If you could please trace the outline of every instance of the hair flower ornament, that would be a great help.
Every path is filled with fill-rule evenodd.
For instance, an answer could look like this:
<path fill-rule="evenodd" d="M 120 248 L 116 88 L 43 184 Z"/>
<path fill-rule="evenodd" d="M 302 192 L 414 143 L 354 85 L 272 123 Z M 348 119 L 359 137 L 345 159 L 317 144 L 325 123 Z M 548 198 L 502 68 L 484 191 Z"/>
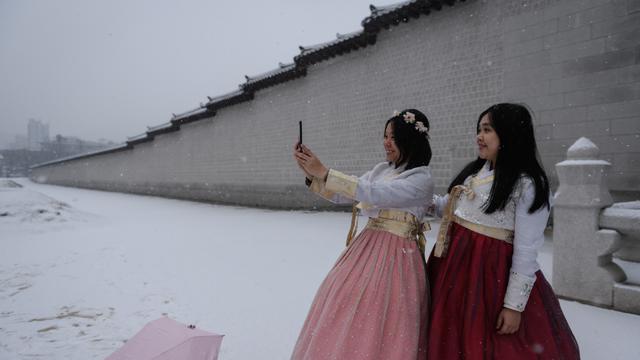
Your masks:
<path fill-rule="evenodd" d="M 429 135 L 428 134 L 429 128 L 425 126 L 422 122 L 418 121 L 415 124 L 415 129 L 422 133 Z"/>
<path fill-rule="evenodd" d="M 414 114 L 410 112 L 405 112 L 403 115 L 404 121 L 410 124 L 412 124 L 416 122 L 415 114 Z"/>
<path fill-rule="evenodd" d="M 415 130 L 423 134 L 428 138 L 429 136 L 429 128 L 421 121 L 417 121 L 415 114 L 409 111 L 399 112 L 396 110 L 393 111 L 393 116 L 396 117 L 402 116 L 405 123 L 414 125 Z"/>

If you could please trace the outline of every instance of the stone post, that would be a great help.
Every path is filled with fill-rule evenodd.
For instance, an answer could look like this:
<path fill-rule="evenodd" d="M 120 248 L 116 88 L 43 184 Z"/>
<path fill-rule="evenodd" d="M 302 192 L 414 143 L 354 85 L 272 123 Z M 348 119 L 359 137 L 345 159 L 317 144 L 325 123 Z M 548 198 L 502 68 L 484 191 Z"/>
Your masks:
<path fill-rule="evenodd" d="M 553 288 L 559 296 L 578 300 L 603 306 L 612 306 L 614 280 L 624 281 L 624 273 L 611 260 L 611 254 L 620 247 L 620 236 L 612 232 L 599 232 L 599 220 L 601 209 L 614 203 L 605 183 L 606 175 L 610 166 L 608 162 L 599 159 L 599 148 L 587 138 L 581 137 L 567 150 L 567 160 L 556 164 L 559 186 L 554 198 L 553 255 Z"/>

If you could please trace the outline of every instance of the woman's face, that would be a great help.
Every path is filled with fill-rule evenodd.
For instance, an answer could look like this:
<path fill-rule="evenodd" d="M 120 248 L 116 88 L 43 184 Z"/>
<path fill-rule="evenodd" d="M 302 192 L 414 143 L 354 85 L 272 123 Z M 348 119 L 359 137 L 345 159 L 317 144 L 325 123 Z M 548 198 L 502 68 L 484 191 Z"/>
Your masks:
<path fill-rule="evenodd" d="M 489 114 L 485 114 L 480 120 L 477 136 L 478 152 L 478 156 L 483 159 L 488 160 L 495 164 L 495 163 L 500 145 L 500 139 L 492 126 L 489 118 Z"/>
<path fill-rule="evenodd" d="M 384 146 L 386 153 L 386 160 L 395 164 L 400 158 L 400 152 L 395 142 L 393 132 L 393 125 L 390 121 L 385 128 L 384 141 Z"/>

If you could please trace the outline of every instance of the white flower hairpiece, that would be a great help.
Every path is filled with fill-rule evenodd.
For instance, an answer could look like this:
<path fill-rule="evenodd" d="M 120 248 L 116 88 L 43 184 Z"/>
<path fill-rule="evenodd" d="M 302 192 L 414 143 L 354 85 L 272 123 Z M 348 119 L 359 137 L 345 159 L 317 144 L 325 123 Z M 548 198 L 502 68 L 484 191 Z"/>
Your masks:
<path fill-rule="evenodd" d="M 405 122 L 409 124 L 415 124 L 415 129 L 421 133 L 425 134 L 428 138 L 429 134 L 429 129 L 428 127 L 424 125 L 424 123 L 420 121 L 416 121 L 415 114 L 407 111 L 402 115 Z M 394 117 L 399 116 L 401 112 L 395 111 L 394 110 L 393 115 Z"/>
<path fill-rule="evenodd" d="M 403 115 L 404 121 L 410 124 L 412 124 L 416 122 L 415 116 L 416 115 L 410 112 L 405 112 Z"/>
<path fill-rule="evenodd" d="M 422 122 L 418 121 L 417 121 L 415 125 L 416 130 L 427 135 L 428 135 L 429 129 L 429 128 L 425 126 Z"/>

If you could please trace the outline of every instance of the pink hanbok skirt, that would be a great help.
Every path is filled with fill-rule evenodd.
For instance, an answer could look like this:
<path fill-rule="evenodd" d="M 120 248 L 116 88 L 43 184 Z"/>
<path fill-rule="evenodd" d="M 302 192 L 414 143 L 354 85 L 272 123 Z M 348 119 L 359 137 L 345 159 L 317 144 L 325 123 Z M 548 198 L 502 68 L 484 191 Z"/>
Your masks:
<path fill-rule="evenodd" d="M 416 242 L 384 231 L 365 228 L 341 255 L 319 288 L 295 346 L 291 360 L 317 360 L 334 359 L 357 360 L 395 360 L 424 359 L 426 355 L 429 304 L 429 290 L 426 278 L 424 261 Z"/>

